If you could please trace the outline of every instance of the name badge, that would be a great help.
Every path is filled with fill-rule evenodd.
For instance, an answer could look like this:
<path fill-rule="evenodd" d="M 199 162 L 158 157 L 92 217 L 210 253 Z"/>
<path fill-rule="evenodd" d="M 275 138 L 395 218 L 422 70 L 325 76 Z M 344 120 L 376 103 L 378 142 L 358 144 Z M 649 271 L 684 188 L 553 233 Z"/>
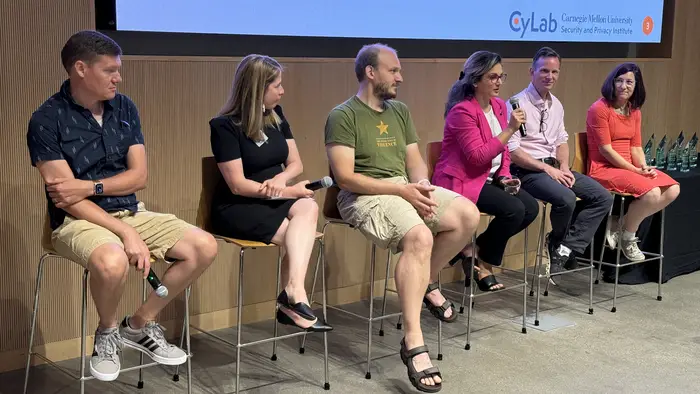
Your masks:
<path fill-rule="evenodd" d="M 263 140 L 259 141 L 255 141 L 256 145 L 259 147 L 260 147 L 268 141 L 268 137 L 265 133 L 261 131 L 262 137 L 263 135 Z"/>

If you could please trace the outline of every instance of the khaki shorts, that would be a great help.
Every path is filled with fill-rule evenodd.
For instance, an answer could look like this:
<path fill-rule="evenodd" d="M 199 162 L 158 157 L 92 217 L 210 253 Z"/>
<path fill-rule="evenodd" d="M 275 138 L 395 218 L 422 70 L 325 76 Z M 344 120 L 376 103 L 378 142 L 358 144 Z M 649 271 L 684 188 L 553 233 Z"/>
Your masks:
<path fill-rule="evenodd" d="M 398 196 L 388 195 L 359 195 L 342 190 L 338 196 L 337 206 L 344 221 L 360 230 L 364 235 L 380 247 L 391 250 L 395 253 L 399 252 L 399 244 L 408 231 L 417 225 L 424 224 L 430 229 L 433 234 L 437 234 L 438 225 L 442 216 L 446 211 L 449 205 L 455 198 L 460 197 L 458 193 L 437 186 L 433 194 L 438 203 L 437 214 L 425 220 L 419 216 L 416 210 L 409 202 Z M 408 184 L 407 180 L 402 177 L 391 177 L 382 180 L 399 184 Z"/>
<path fill-rule="evenodd" d="M 185 233 L 195 227 L 171 214 L 164 214 L 147 211 L 143 203 L 139 203 L 136 214 L 126 210 L 109 213 L 132 227 L 139 233 L 154 258 L 161 260 L 165 258 L 165 253 L 184 237 Z M 90 256 L 97 247 L 110 243 L 124 246 L 119 236 L 104 228 L 85 220 L 79 220 L 67 214 L 63 223 L 57 229 L 52 232 L 51 239 L 53 247 L 58 254 L 87 267 Z"/>

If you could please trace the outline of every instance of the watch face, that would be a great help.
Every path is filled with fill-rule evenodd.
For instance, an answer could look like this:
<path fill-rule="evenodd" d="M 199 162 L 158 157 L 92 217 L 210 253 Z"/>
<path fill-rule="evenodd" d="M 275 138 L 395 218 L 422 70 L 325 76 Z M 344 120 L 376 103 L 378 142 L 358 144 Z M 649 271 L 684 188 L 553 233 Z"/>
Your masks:
<path fill-rule="evenodd" d="M 97 183 L 95 186 L 95 194 L 97 195 L 101 195 L 103 192 L 103 184 L 101 183 Z"/>

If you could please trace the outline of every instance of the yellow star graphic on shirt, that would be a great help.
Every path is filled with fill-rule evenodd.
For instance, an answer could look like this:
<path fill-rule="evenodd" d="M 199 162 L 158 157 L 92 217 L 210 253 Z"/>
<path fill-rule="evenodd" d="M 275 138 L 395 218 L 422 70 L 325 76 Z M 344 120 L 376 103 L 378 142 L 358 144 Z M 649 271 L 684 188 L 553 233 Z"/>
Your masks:
<path fill-rule="evenodd" d="M 383 121 L 380 121 L 380 125 L 375 126 L 380 130 L 380 135 L 383 134 L 388 134 L 388 125 L 384 124 Z"/>

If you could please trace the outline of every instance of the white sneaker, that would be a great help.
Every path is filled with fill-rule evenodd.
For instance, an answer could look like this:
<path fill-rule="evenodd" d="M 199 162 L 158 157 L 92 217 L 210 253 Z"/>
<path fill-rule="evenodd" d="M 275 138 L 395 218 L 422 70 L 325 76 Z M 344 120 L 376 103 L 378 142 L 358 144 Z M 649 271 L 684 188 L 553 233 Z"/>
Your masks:
<path fill-rule="evenodd" d="M 128 324 L 128 317 L 125 317 L 120 326 L 120 332 L 124 341 L 124 345 L 140 351 L 146 354 L 156 362 L 165 365 L 180 365 L 187 361 L 187 354 L 180 348 L 167 342 L 164 336 L 164 328 L 155 322 L 149 322 L 141 329 L 133 329 Z"/>
<path fill-rule="evenodd" d="M 616 232 L 613 232 L 608 229 L 605 234 L 606 243 L 609 248 L 614 250 L 616 248 L 618 240 L 619 240 L 619 232 L 615 231 Z"/>
<path fill-rule="evenodd" d="M 641 261 L 646 258 L 642 251 L 638 247 L 639 238 L 635 237 L 629 240 L 622 239 L 621 244 L 621 249 L 626 258 L 632 261 Z"/>
<path fill-rule="evenodd" d="M 94 341 L 94 348 L 90 362 L 89 368 L 92 376 L 101 381 L 112 381 L 116 380 L 120 372 L 120 356 L 123 342 L 117 327 L 109 329 L 96 331 Z"/>

